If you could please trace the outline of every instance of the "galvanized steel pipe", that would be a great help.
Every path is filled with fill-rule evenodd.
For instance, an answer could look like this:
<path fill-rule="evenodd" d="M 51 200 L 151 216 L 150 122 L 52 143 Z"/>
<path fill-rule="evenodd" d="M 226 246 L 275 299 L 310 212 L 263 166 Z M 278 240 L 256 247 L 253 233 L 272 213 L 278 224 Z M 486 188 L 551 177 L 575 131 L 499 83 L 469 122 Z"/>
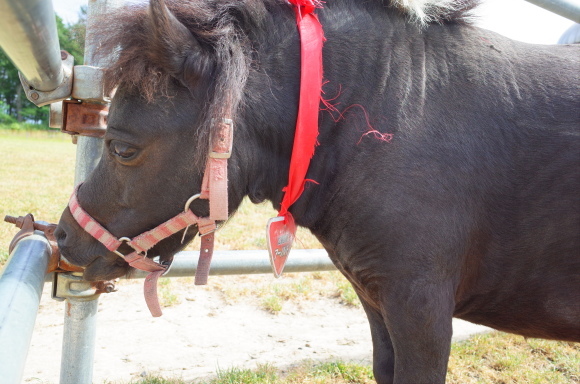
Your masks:
<path fill-rule="evenodd" d="M 580 0 L 526 0 L 531 3 L 561 16 L 569 19 L 577 23 L 580 23 Z"/>
<path fill-rule="evenodd" d="M 63 342 L 60 377 L 60 384 L 88 384 L 92 382 L 98 300 L 98 295 L 84 298 L 74 296 L 66 298 Z M 77 153 L 75 175 L 75 185 L 85 180 L 90 174 L 100 159 L 103 148 L 103 140 L 98 138 L 79 136 L 77 143 Z M 103 15 L 112 12 L 114 8 L 122 6 L 125 0 L 90 0 L 88 5 L 87 28 L 85 42 L 85 65 L 98 66 L 103 63 L 97 62 L 94 56 L 94 52 L 99 43 L 94 35 L 95 19 L 96 15 Z"/>
<path fill-rule="evenodd" d="M 17 384 L 21 382 L 28 350 L 41 297 L 47 266 L 52 251 L 46 237 L 36 234 L 25 238 L 16 245 L 0 276 L 0 382 L 8 384 Z"/>
<path fill-rule="evenodd" d="M 266 250 L 241 250 L 239 251 L 215 251 L 211 265 L 210 275 L 226 275 L 259 274 L 272 273 L 272 268 L 270 264 L 268 253 Z M 284 273 L 326 271 L 336 270 L 336 268 L 329 258 L 325 250 L 321 249 L 312 249 L 308 250 L 300 249 L 296 249 L 291 251 L 284 269 Z M 189 251 L 177 253 L 170 269 L 165 277 L 176 277 L 195 276 L 199 252 Z M 135 271 L 130 278 L 144 278 L 148 272 L 139 271 Z"/>
<path fill-rule="evenodd" d="M 62 68 L 62 62 L 54 12 L 51 0 L 0 0 L 0 45 L 26 79 L 31 86 L 40 91 L 51 91 L 56 89 L 63 81 L 64 76 Z"/>
<path fill-rule="evenodd" d="M 60 384 L 88 384 L 92 383 L 93 367 L 95 348 L 96 327 L 98 303 L 97 296 L 87 300 L 80 298 L 67 298 L 65 305 L 64 330 L 63 333 L 63 346 L 61 358 Z"/>

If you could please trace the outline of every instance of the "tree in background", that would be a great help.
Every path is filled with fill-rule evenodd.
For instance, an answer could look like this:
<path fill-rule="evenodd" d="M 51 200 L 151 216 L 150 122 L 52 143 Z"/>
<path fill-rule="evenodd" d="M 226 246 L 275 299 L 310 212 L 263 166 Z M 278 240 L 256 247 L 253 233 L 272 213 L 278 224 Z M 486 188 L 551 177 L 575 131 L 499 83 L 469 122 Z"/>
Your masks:
<path fill-rule="evenodd" d="M 37 107 L 26 98 L 19 79 L 17 70 L 2 49 L 0 49 L 0 125 L 4 125 L 19 122 L 23 122 L 35 124 L 42 128 L 48 128 L 48 122 L 49 106 Z M 56 14 L 57 31 L 60 43 L 60 48 L 67 51 L 75 57 L 75 64 L 83 64 L 84 50 L 84 42 L 86 27 L 86 7 L 82 7 L 79 15 L 79 19 L 75 24 L 69 25 L 65 25 L 62 19 Z"/>

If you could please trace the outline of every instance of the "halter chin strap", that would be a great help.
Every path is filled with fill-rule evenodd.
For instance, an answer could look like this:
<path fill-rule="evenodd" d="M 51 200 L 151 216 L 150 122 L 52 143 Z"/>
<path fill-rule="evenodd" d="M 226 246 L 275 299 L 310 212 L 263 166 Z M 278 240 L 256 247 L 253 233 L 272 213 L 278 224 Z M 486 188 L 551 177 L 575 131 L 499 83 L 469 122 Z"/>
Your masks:
<path fill-rule="evenodd" d="M 130 266 L 150 273 L 145 280 L 145 299 L 152 316 L 158 317 L 162 314 L 157 295 L 157 279 L 169 270 L 169 264 L 160 264 L 146 257 L 147 251 L 164 239 L 169 237 L 184 229 L 183 238 L 191 225 L 197 225 L 198 231 L 202 237 L 198 265 L 195 278 L 195 285 L 206 285 L 207 281 L 214 247 L 214 233 L 217 227 L 216 220 L 226 220 L 228 216 L 227 171 L 227 161 L 231 155 L 233 139 L 233 124 L 231 119 L 223 119 L 210 139 L 210 145 L 211 151 L 208 156 L 201 193 L 193 196 L 186 202 L 184 211 L 162 224 L 131 239 L 124 237 L 118 238 L 113 235 L 93 218 L 80 206 L 77 196 L 77 192 L 80 185 L 76 187 L 69 201 L 69 208 L 72 215 L 80 226 L 109 250 L 125 260 Z M 210 217 L 198 217 L 188 208 L 196 198 L 209 199 L 210 207 Z M 117 250 L 124 243 L 135 250 L 126 256 Z"/>

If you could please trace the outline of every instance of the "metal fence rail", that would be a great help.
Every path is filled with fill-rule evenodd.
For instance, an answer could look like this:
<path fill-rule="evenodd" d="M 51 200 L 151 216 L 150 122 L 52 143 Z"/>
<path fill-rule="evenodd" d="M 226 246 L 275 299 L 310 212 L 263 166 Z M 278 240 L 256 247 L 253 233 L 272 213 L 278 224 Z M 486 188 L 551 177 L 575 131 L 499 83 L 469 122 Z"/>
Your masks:
<path fill-rule="evenodd" d="M 580 23 L 580 0 L 526 0 L 531 3 L 561 16 L 569 19 L 577 23 Z"/>
<path fill-rule="evenodd" d="M 20 383 L 22 376 L 44 284 L 44 280 L 49 258 L 51 254 L 51 248 L 46 238 L 42 235 L 35 234 L 20 241 L 12 252 L 8 261 L 0 275 L 0 383 Z"/>
<path fill-rule="evenodd" d="M 264 250 L 240 250 L 238 251 L 215 251 L 210 270 L 210 275 L 227 275 L 260 274 L 272 273 L 272 268 L 269 259 L 268 251 Z M 331 271 L 336 269 L 325 250 L 321 249 L 294 249 L 291 252 L 284 269 L 284 273 L 303 272 Z M 192 251 L 185 251 L 176 254 L 171 267 L 164 277 L 179 277 L 194 276 L 197 268 L 197 264 L 199 253 Z M 129 278 L 144 278 L 148 272 L 136 271 Z"/>
<path fill-rule="evenodd" d="M 0 0 L 0 41 L 3 49 L 23 75 L 34 88 L 41 91 L 51 91 L 57 88 L 63 80 L 62 62 L 53 7 L 51 0 L 20 0 L 16 1 Z"/>

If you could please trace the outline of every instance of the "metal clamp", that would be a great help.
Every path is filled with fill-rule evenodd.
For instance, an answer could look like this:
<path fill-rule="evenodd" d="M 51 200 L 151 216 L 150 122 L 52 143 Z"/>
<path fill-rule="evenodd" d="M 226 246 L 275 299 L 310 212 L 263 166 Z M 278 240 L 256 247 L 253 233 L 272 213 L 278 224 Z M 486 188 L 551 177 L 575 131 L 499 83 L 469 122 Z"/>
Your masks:
<path fill-rule="evenodd" d="M 63 49 L 61 52 L 62 66 L 63 80 L 57 88 L 51 91 L 40 91 L 31 86 L 21 73 L 19 72 L 20 81 L 26 93 L 27 98 L 33 103 L 38 106 L 42 106 L 60 101 L 70 97 L 73 87 L 73 73 L 74 57 Z"/>
<path fill-rule="evenodd" d="M 101 104 L 82 102 L 75 100 L 64 100 L 62 110 L 63 118 L 61 131 L 73 135 L 80 135 L 94 137 L 103 137 L 106 131 L 109 106 Z"/>
<path fill-rule="evenodd" d="M 71 273 L 55 273 L 53 276 L 53 282 L 51 296 L 54 299 L 58 301 L 63 301 L 70 298 L 74 298 L 78 300 L 85 301 L 94 300 L 100 293 L 96 287 L 91 283 L 83 280 L 82 273 L 76 272 Z"/>

